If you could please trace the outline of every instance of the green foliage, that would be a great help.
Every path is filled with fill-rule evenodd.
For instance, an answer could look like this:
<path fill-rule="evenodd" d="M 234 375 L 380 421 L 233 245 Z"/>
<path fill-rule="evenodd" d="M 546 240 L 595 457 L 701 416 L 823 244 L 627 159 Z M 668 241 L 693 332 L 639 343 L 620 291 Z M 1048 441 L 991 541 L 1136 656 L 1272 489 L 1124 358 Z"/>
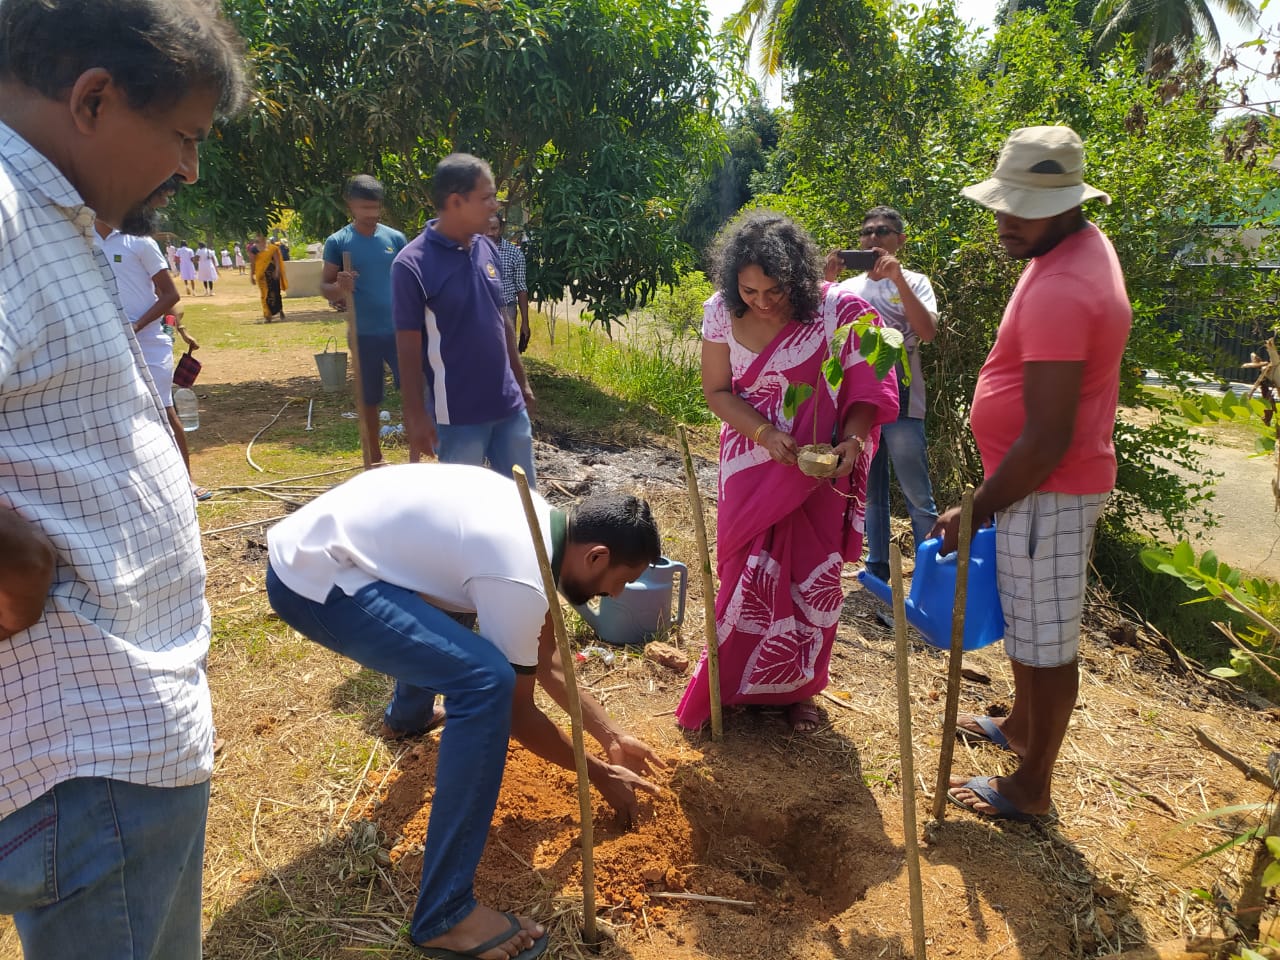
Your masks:
<path fill-rule="evenodd" d="M 785 115 L 781 109 L 770 109 L 757 99 L 751 99 L 727 122 L 725 151 L 710 176 L 702 178 L 695 186 L 685 210 L 679 236 L 700 253 L 706 248 L 722 226 L 753 197 L 762 183 L 768 183 L 767 176 L 782 130 Z"/>
<path fill-rule="evenodd" d="M 508 203 L 534 214 L 526 228 L 530 291 L 535 297 L 580 300 L 604 324 L 652 297 L 659 284 L 673 284 L 687 251 L 674 234 L 689 182 L 722 153 L 723 138 L 715 110 L 720 86 L 708 56 L 710 41 L 705 11 L 696 0 L 428 0 L 225 0 L 228 9 L 249 41 L 259 89 L 245 117 L 221 127 L 204 155 L 203 183 L 180 195 L 176 213 L 180 218 L 197 209 L 226 226 L 247 229 L 281 206 L 296 209 L 315 233 L 323 236 L 346 219 L 338 194 L 345 179 L 357 171 L 375 174 L 387 185 L 388 220 L 412 232 L 426 220 L 429 203 L 429 170 L 448 151 L 468 151 L 488 159 Z"/>
<path fill-rule="evenodd" d="M 1216 52 L 1222 46 L 1211 8 L 1216 6 L 1242 26 L 1257 26 L 1259 10 L 1247 0 L 1165 0 L 1157 4 L 1145 0 L 1099 0 L 1093 12 L 1092 23 L 1097 32 L 1097 47 L 1102 50 L 1110 50 L 1124 35 L 1131 35 L 1135 49 L 1145 50 L 1144 67 L 1151 65 L 1158 49 L 1163 46 L 1184 54 L 1190 51 L 1198 40 L 1203 40 L 1208 48 Z"/>
<path fill-rule="evenodd" d="M 648 307 L 648 313 L 662 328 L 680 337 L 698 334 L 701 325 L 704 304 L 716 292 L 714 287 L 703 272 L 696 270 L 689 270 L 681 273 L 676 285 L 658 290 Z"/>
<path fill-rule="evenodd" d="M 1094 562 L 1100 580 L 1106 583 L 1113 597 L 1135 610 L 1187 655 L 1201 662 L 1222 663 L 1228 659 L 1229 643 L 1213 623 L 1223 622 L 1233 629 L 1240 629 L 1247 621 L 1243 615 L 1227 608 L 1218 599 L 1200 603 L 1190 602 L 1204 597 L 1177 580 L 1147 568 L 1141 561 L 1141 553 L 1153 544 L 1142 532 L 1111 530 L 1096 539 Z M 1258 678 L 1250 677 L 1245 682 L 1252 686 Z"/>
<path fill-rule="evenodd" d="M 1202 592 L 1249 616 L 1249 621 L 1240 631 L 1228 631 L 1258 653 L 1252 656 L 1243 646 L 1231 650 L 1231 665 L 1214 668 L 1211 672 L 1218 677 L 1233 678 L 1247 674 L 1260 657 L 1273 658 L 1280 643 L 1280 629 L 1274 625 L 1280 621 L 1280 584 L 1257 577 L 1247 577 L 1220 560 L 1211 549 L 1197 558 L 1189 542 L 1181 541 L 1171 551 L 1163 548 L 1154 548 L 1143 551 L 1141 558 L 1144 565 L 1150 570 L 1179 579 L 1194 592 Z"/>
<path fill-rule="evenodd" d="M 865 319 L 859 319 L 839 326 L 833 333 L 827 349 L 828 354 L 821 364 L 820 373 L 834 397 L 843 383 L 845 372 L 842 355 L 849 336 L 857 335 L 859 353 L 875 372 L 878 379 L 883 380 L 896 365 L 907 363 L 903 335 L 895 329 L 878 326 Z M 813 395 L 818 384 L 790 383 L 784 393 L 783 414 L 789 419 L 794 419 L 799 405 Z M 817 419 L 814 424 L 816 445 Z"/>
<path fill-rule="evenodd" d="M 687 339 L 668 334 L 647 338 L 642 347 L 614 341 L 595 330 L 580 326 L 570 326 L 553 349 L 552 358 L 559 368 L 588 380 L 601 390 L 634 404 L 648 408 L 669 419 L 671 423 L 707 423 L 713 419 L 702 392 L 701 369 L 696 344 Z"/>
<path fill-rule="evenodd" d="M 1205 467 L 1203 450 L 1186 429 L 1176 401 L 1142 388 L 1144 371 L 1154 370 L 1178 384 L 1214 365 L 1204 331 L 1227 330 L 1244 319 L 1232 307 L 1271 298 L 1273 280 L 1230 264 L 1191 265 L 1211 250 L 1248 262 L 1269 252 L 1249 253 L 1228 242 L 1210 224 L 1263 225 L 1261 198 L 1270 184 L 1264 168 L 1269 154 L 1225 155 L 1211 122 L 1223 92 L 1205 65 L 1192 59 L 1160 78 L 1136 73 L 1121 46 L 1110 59 L 1094 60 L 1090 36 L 1064 4 L 1018 14 L 986 45 L 976 42 L 946 1 L 938 5 L 818 4 L 791 62 L 799 74 L 791 89 L 795 110 L 778 146 L 797 158 L 781 195 L 753 198 L 802 221 L 823 247 L 848 246 L 866 209 L 886 202 L 902 211 L 908 224 L 903 263 L 930 276 L 939 297 L 940 334 L 920 351 L 929 393 L 930 452 L 935 486 L 943 500 L 982 476 L 966 418 L 977 377 L 1022 264 L 1010 260 L 997 244 L 991 213 L 959 197 L 961 188 L 989 176 L 1004 138 L 1016 126 L 1051 123 L 1069 124 L 1085 139 L 1087 179 L 1112 194 L 1113 205 L 1089 204 L 1085 213 L 1105 231 L 1117 249 L 1135 313 L 1122 372 L 1122 411 L 1115 438 L 1120 473 L 1110 515 L 1117 524 L 1147 524 L 1150 516 L 1176 535 L 1207 519 L 1213 476 Z"/>
<path fill-rule="evenodd" d="M 1246 425 L 1256 433 L 1256 456 L 1267 456 L 1277 453 L 1277 439 L 1274 430 L 1266 426 L 1262 419 L 1267 409 L 1266 403 L 1256 397 L 1242 398 L 1231 392 L 1224 393 L 1220 398 L 1197 392 L 1187 392 L 1177 398 L 1177 409 L 1183 423 L 1188 426 L 1201 426 L 1218 423 L 1233 423 Z"/>
<path fill-rule="evenodd" d="M 783 414 L 789 419 L 794 419 L 800 404 L 813 395 L 815 387 L 806 383 L 793 383 L 788 385 L 784 395 Z"/>

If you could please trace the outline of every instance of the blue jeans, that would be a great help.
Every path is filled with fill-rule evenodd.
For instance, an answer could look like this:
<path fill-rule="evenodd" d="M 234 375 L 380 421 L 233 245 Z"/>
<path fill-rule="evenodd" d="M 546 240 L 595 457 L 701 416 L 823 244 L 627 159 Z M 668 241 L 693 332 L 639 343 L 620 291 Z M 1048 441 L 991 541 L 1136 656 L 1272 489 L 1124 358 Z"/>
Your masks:
<path fill-rule="evenodd" d="M 522 409 L 506 419 L 470 425 L 437 424 L 438 440 L 437 456 L 440 462 L 484 466 L 486 458 L 491 469 L 510 479 L 513 465 L 520 465 L 525 471 L 531 488 L 537 486 L 533 459 L 532 432 L 531 424 L 526 410 Z"/>
<path fill-rule="evenodd" d="M 868 547 L 867 569 L 886 583 L 889 579 L 890 500 L 889 495 L 889 463 L 906 499 L 916 548 L 928 537 L 937 518 L 937 511 L 929 477 L 924 421 L 918 418 L 901 417 L 896 421 L 882 425 L 880 444 L 870 466 L 867 484 L 866 526 Z"/>
<path fill-rule="evenodd" d="M 266 585 L 271 606 L 284 621 L 314 641 L 373 670 L 388 674 L 397 680 L 396 694 L 386 714 L 389 725 L 401 730 L 421 729 L 429 718 L 434 694 L 445 696 L 449 719 L 441 736 L 436 771 L 436 788 L 429 818 L 419 895 L 410 930 L 413 941 L 421 944 L 456 926 L 476 907 L 473 878 L 485 845 L 502 779 L 506 759 L 515 676 L 513 668 L 497 648 L 409 590 L 383 582 L 370 583 L 349 597 L 336 586 L 322 605 L 288 589 L 268 565 Z"/>
<path fill-rule="evenodd" d="M 0 821 L 0 912 L 12 914 L 27 960 L 74 960 L 96 958 L 120 960 L 199 960 L 201 953 L 201 876 L 210 782 L 175 788 L 144 786 L 103 778 L 79 778 L 65 781 Z"/>

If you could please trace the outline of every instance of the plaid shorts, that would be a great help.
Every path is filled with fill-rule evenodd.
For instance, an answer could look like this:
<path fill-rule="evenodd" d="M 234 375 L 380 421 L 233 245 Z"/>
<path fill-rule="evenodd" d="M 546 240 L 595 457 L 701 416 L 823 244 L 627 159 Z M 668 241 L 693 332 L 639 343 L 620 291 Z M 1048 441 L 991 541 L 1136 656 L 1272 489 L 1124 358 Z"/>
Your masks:
<path fill-rule="evenodd" d="M 997 581 L 1004 616 L 1006 653 L 1014 661 L 1032 667 L 1057 667 L 1075 661 L 1078 651 L 1087 573 L 1097 519 L 1108 494 L 1076 495 L 1036 491 L 997 514 Z"/>

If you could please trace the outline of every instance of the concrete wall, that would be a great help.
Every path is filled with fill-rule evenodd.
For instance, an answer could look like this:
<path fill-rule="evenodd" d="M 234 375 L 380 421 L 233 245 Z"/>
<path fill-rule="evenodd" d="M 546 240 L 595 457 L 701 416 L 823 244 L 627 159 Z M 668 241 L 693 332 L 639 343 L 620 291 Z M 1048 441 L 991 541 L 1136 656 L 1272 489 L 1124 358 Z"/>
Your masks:
<path fill-rule="evenodd" d="M 321 296 L 320 284 L 323 270 L 323 260 L 317 259 L 291 260 L 285 263 L 286 276 L 289 286 L 285 293 L 286 299 Z"/>

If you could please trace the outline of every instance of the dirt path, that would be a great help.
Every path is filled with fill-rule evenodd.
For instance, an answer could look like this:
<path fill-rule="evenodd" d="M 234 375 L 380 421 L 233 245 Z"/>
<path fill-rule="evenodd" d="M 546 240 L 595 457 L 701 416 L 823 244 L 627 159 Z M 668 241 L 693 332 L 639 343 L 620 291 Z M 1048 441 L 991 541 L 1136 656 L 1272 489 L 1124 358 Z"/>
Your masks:
<path fill-rule="evenodd" d="M 1274 508 L 1271 487 L 1276 471 L 1274 459 L 1251 457 L 1253 442 L 1251 437 L 1240 432 L 1219 432 L 1217 443 L 1208 450 L 1208 467 L 1223 474 L 1216 484 L 1213 508 L 1222 516 L 1218 526 L 1202 532 L 1205 546 L 1212 548 L 1225 563 L 1255 575 L 1280 579 L 1280 513 Z"/>

